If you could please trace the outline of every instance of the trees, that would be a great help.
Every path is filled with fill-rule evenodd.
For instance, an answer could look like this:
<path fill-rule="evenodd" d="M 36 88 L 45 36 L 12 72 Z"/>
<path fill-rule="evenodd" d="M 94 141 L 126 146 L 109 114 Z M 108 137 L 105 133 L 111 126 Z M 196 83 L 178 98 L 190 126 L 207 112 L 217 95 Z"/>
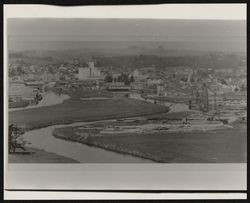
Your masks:
<path fill-rule="evenodd" d="M 52 66 L 49 66 L 48 68 L 48 72 L 51 73 L 55 73 L 55 72 Z"/>
<path fill-rule="evenodd" d="M 126 85 L 129 85 L 130 84 L 129 75 L 124 73 L 122 73 L 118 78 L 118 82 L 122 82 Z"/>
<path fill-rule="evenodd" d="M 226 85 L 228 85 L 227 81 L 223 78 L 220 80 L 221 84 Z"/>
<path fill-rule="evenodd" d="M 9 72 L 9 77 L 14 77 L 16 74 L 15 70 L 13 68 L 9 68 L 8 74 Z"/>
<path fill-rule="evenodd" d="M 132 83 L 135 81 L 134 76 L 132 74 L 129 79 L 129 82 Z"/>
<path fill-rule="evenodd" d="M 113 79 L 111 75 L 106 75 L 104 79 L 105 82 L 108 83 L 113 81 Z"/>
<path fill-rule="evenodd" d="M 19 148 L 23 150 L 24 151 L 26 151 L 25 147 L 26 141 L 25 142 L 21 136 L 25 132 L 21 129 L 13 126 L 15 125 L 11 124 L 9 127 L 9 132 L 8 136 L 9 136 L 8 140 L 8 144 L 9 148 L 8 147 L 9 153 L 16 153 L 16 149 Z"/>
<path fill-rule="evenodd" d="M 16 72 L 17 70 L 17 74 L 20 75 L 26 74 L 25 73 L 25 72 L 22 67 L 23 66 L 18 66 Z"/>

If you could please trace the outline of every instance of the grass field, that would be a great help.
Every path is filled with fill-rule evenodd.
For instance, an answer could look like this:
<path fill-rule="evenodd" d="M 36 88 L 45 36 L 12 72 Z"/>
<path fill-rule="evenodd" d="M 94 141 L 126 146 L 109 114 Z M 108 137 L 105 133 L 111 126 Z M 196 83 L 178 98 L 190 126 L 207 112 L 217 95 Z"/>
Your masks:
<path fill-rule="evenodd" d="M 77 99 L 69 99 L 61 103 L 56 105 L 24 110 L 18 111 L 9 112 L 9 124 L 15 124 L 19 126 L 23 127 L 27 130 L 40 128 L 52 125 L 59 124 L 64 124 L 71 123 L 79 121 L 91 121 L 107 119 L 120 118 L 130 117 L 135 116 L 155 114 L 169 111 L 169 108 L 148 103 L 141 101 L 130 99 L 119 99 L 97 100 L 85 101 Z"/>
<path fill-rule="evenodd" d="M 150 159 L 157 162 L 172 163 L 241 163 L 246 162 L 247 158 L 246 141 L 246 124 L 234 123 L 233 128 L 214 130 L 204 132 L 200 131 L 188 132 L 181 132 L 175 133 L 171 132 L 148 134 L 137 136 L 132 134 L 119 136 L 91 136 L 86 139 L 84 139 L 74 134 L 73 127 L 60 128 L 54 130 L 53 135 L 58 138 L 79 142 L 113 151 Z"/>

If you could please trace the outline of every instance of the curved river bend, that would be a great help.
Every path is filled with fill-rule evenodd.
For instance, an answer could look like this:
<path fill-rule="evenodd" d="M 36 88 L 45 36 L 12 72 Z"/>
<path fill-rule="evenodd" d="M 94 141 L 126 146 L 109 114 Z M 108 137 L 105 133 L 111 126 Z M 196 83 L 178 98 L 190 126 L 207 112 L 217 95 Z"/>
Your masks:
<path fill-rule="evenodd" d="M 82 163 L 152 163 L 153 161 L 146 159 L 141 158 L 130 155 L 126 155 L 121 153 L 118 153 L 100 148 L 92 146 L 90 146 L 80 143 L 68 141 L 56 138 L 51 134 L 55 128 L 69 126 L 76 126 L 85 124 L 87 123 L 80 122 L 72 124 L 64 125 L 56 125 L 30 131 L 26 132 L 24 135 L 25 140 L 30 143 L 29 146 L 35 148 L 40 149 L 73 159 Z M 43 95 L 43 99 L 38 105 L 21 108 L 9 109 L 9 111 L 17 111 L 32 108 L 38 108 L 44 106 L 48 106 L 58 104 L 69 98 L 69 95 L 58 95 L 53 92 L 47 92 Z M 33 90 L 32 88 L 21 85 L 11 87 L 15 89 L 11 92 L 14 94 L 21 94 L 24 90 L 27 95 L 32 94 Z M 88 100 L 97 99 L 108 99 L 106 98 L 88 98 Z M 87 100 L 84 97 L 83 100 Z"/>
<path fill-rule="evenodd" d="M 25 140 L 31 143 L 29 146 L 35 148 L 40 149 L 70 158 L 78 161 L 82 163 L 152 163 L 153 161 L 141 158 L 114 152 L 112 151 L 105 150 L 101 148 L 89 146 L 84 144 L 64 140 L 56 138 L 52 135 L 52 131 L 56 128 L 61 127 L 72 126 L 76 126 L 86 124 L 86 122 L 80 122 L 82 123 L 77 123 L 66 125 L 57 125 L 30 131 L 26 132 L 24 135 Z"/>

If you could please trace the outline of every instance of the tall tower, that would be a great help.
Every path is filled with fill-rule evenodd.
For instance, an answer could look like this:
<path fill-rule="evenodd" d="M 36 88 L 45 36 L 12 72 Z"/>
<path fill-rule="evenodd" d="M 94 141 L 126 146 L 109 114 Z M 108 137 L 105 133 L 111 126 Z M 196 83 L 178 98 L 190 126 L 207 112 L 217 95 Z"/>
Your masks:
<path fill-rule="evenodd" d="M 89 62 L 88 64 L 90 73 L 90 77 L 94 76 L 94 62 Z"/>

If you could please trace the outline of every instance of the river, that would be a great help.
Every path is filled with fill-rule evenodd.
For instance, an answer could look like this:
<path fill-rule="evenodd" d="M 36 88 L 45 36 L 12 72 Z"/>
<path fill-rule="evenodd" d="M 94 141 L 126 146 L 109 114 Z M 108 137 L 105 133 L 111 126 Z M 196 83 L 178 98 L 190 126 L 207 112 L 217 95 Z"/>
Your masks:
<path fill-rule="evenodd" d="M 63 94 L 59 95 L 51 91 L 46 91 L 48 92 L 43 92 L 42 95 L 43 99 L 36 105 L 30 105 L 25 107 L 15 108 L 11 108 L 10 107 L 9 112 L 13 111 L 26 110 L 24 109 L 38 108 L 40 107 L 53 105 L 61 103 L 65 100 L 71 97 L 68 96 Z M 32 98 L 34 97 L 36 88 L 28 86 L 26 86 L 23 84 L 11 84 L 9 87 L 9 95 L 12 96 L 19 96 Z"/>
<path fill-rule="evenodd" d="M 25 140 L 30 143 L 29 146 L 35 148 L 40 149 L 73 159 L 78 161 L 82 163 L 152 163 L 153 161 L 129 155 L 127 155 L 106 150 L 96 147 L 90 146 L 76 142 L 72 142 L 56 138 L 52 134 L 53 130 L 58 127 L 75 126 L 86 124 L 82 122 L 81 123 L 77 123 L 65 125 L 56 125 L 43 128 L 26 132 L 24 135 Z M 70 96 L 64 95 L 58 95 L 52 92 L 44 92 L 43 95 L 43 99 L 38 105 L 15 109 L 10 109 L 10 111 L 14 111 L 26 109 L 31 108 L 38 108 L 44 106 L 52 105 L 57 104 L 62 102 Z M 34 89 L 22 85 L 18 85 L 10 92 L 17 94 L 32 94 Z M 172 109 L 176 105 L 182 105 L 174 110 L 182 110 L 184 105 L 180 104 L 172 104 L 170 103 L 157 101 L 157 104 L 168 106 Z M 142 100 L 146 100 L 137 95 L 130 95 L 130 98 Z M 155 103 L 155 100 L 146 99 L 147 102 Z M 100 99 L 105 99 L 103 98 L 97 98 Z"/>
<path fill-rule="evenodd" d="M 31 144 L 27 145 L 34 148 L 40 149 L 73 159 L 78 161 L 82 163 L 150 163 L 153 161 L 132 156 L 114 152 L 102 149 L 97 147 L 93 147 L 83 144 L 75 142 L 72 142 L 56 138 L 52 135 L 52 131 L 57 127 L 81 125 L 85 123 L 76 123 L 68 125 L 57 125 L 30 131 L 29 131 L 24 134 L 24 139 Z M 43 98 L 37 105 L 32 105 L 22 108 L 9 109 L 9 111 L 16 111 L 33 108 L 38 108 L 44 106 L 54 105 L 60 103 L 69 98 L 69 96 L 61 94 L 61 95 L 56 94 L 53 92 L 45 92 L 42 94 Z M 11 84 L 9 87 L 9 95 L 16 96 L 33 97 L 35 88 L 27 86 L 23 84 Z"/>
<path fill-rule="evenodd" d="M 28 146 L 39 149 L 42 149 L 48 152 L 50 152 L 76 160 L 82 163 L 153 163 L 153 161 L 133 156 L 114 152 L 106 150 L 96 147 L 89 146 L 84 144 L 64 140 L 56 138 L 52 135 L 52 131 L 56 128 L 61 127 L 72 126 L 76 126 L 86 124 L 86 122 L 81 122 L 72 124 L 64 125 L 56 125 L 43 128 L 26 132 L 24 135 L 25 140 L 30 143 Z"/>

